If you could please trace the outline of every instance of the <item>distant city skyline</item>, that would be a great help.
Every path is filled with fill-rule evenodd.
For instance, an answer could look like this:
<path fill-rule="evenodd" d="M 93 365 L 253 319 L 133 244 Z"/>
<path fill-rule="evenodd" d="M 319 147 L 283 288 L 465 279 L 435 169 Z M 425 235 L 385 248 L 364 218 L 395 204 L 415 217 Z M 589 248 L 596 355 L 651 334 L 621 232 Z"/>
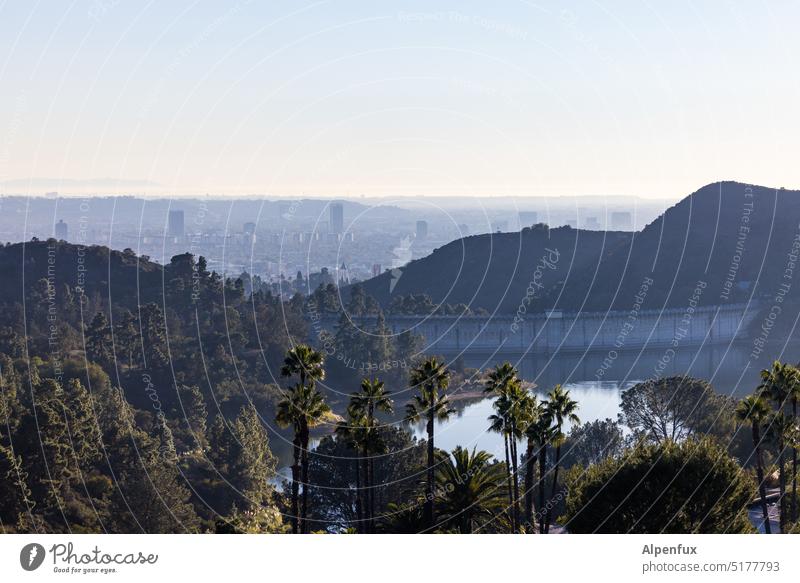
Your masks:
<path fill-rule="evenodd" d="M 788 188 L 800 188 L 800 170 L 793 157 L 800 147 L 799 81 L 795 61 L 800 45 L 793 27 L 800 17 L 800 4 L 786 1 L 746 4 L 680 1 L 655 5 L 638 2 L 578 2 L 566 8 L 511 1 L 500 5 L 472 1 L 429 3 L 411 0 L 394 7 L 364 1 L 235 3 L 201 1 L 141 4 L 98 0 L 80 3 L 11 1 L 0 8 L 0 193 L 70 193 L 240 196 L 259 193 L 288 197 L 516 196 L 621 195 L 676 200 L 713 181 L 730 180 Z"/>

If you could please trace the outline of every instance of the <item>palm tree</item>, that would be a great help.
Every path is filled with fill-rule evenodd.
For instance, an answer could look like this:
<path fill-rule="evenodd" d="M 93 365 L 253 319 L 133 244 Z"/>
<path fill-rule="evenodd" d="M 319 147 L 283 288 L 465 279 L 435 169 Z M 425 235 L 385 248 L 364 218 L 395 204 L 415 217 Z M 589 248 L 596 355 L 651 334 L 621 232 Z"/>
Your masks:
<path fill-rule="evenodd" d="M 385 384 L 377 378 L 372 379 L 364 378 L 361 382 L 361 391 L 351 395 L 351 405 L 356 411 L 360 411 L 365 419 L 364 454 L 365 474 L 366 510 L 367 526 L 368 532 L 374 532 L 374 516 L 375 512 L 374 489 L 374 460 L 370 455 L 380 453 L 385 447 L 377 431 L 375 413 L 379 411 L 390 415 L 393 411 L 393 401 L 390 396 L 390 392 L 385 389 Z"/>
<path fill-rule="evenodd" d="M 495 395 L 499 395 L 505 392 L 510 383 L 518 379 L 518 372 L 509 362 L 505 362 L 500 365 L 497 365 L 487 376 L 483 392 Z"/>
<path fill-rule="evenodd" d="M 522 431 L 529 423 L 528 419 L 532 413 L 533 406 L 532 398 L 522 386 L 518 378 L 507 377 L 506 385 L 495 401 L 494 406 L 497 413 L 489 416 L 490 430 L 503 434 L 506 452 L 507 479 L 511 509 L 512 530 L 517 531 L 520 525 L 519 506 L 518 458 L 517 441 L 522 438 Z"/>
<path fill-rule="evenodd" d="M 793 404 L 793 415 L 796 415 L 796 402 L 797 396 L 800 391 L 800 371 L 791 364 L 774 361 L 771 369 L 761 370 L 761 377 L 762 381 L 757 390 L 773 401 L 779 414 L 791 400 Z M 774 439 L 778 448 L 780 499 L 780 524 L 781 532 L 785 532 L 787 520 L 785 495 L 786 491 L 785 460 L 786 436 L 793 422 L 781 415 L 775 417 L 770 426 L 770 434 Z M 793 493 L 796 489 L 796 449 L 793 447 Z M 796 502 L 792 502 L 794 516 L 796 509 Z"/>
<path fill-rule="evenodd" d="M 545 479 L 547 472 L 547 447 L 556 437 L 555 429 L 552 424 L 552 418 L 546 401 L 541 401 L 531 417 L 531 421 L 526 430 L 526 437 L 536 450 L 536 457 L 538 461 L 539 471 L 537 484 L 538 490 L 539 524 L 539 533 L 545 533 L 545 524 L 544 517 L 541 513 L 545 511 Z M 531 519 L 530 524 L 533 529 L 535 521 Z"/>
<path fill-rule="evenodd" d="M 792 478 L 791 517 L 793 522 L 798 521 L 797 500 L 797 466 L 798 456 L 797 445 L 796 441 L 792 447 Z M 798 423 L 798 401 L 800 401 L 800 382 L 792 384 L 789 389 L 789 397 L 791 401 L 792 411 L 792 418 L 795 425 Z M 796 365 L 794 368 L 798 371 L 797 378 L 800 379 L 800 371 Z"/>
<path fill-rule="evenodd" d="M 436 471 L 437 492 L 441 493 L 437 500 L 439 513 L 443 516 L 447 524 L 458 529 L 461 534 L 473 533 L 498 513 L 503 508 L 503 494 L 502 490 L 503 472 L 501 464 L 493 462 L 491 454 L 473 449 L 471 453 L 459 446 L 453 450 L 452 455 L 441 461 Z"/>
<path fill-rule="evenodd" d="M 525 506 L 524 513 L 526 524 L 526 531 L 535 532 L 534 515 L 534 485 L 535 463 L 536 455 L 535 451 L 537 442 L 536 437 L 536 425 L 539 423 L 542 410 L 535 395 L 531 395 L 528 400 L 527 409 L 525 412 L 525 426 L 523 432 L 526 438 L 524 489 Z"/>
<path fill-rule="evenodd" d="M 773 414 L 767 425 L 767 433 L 769 437 L 776 445 L 779 470 L 779 526 L 781 534 L 787 531 L 788 516 L 785 497 L 786 493 L 785 454 L 787 447 L 787 442 L 791 442 L 794 429 L 794 425 L 790 417 L 786 416 L 782 411 Z"/>
<path fill-rule="evenodd" d="M 764 523 L 765 533 L 771 534 L 766 495 L 763 460 L 761 450 L 761 438 L 760 434 L 761 428 L 770 413 L 764 398 L 757 394 L 744 397 L 739 403 L 736 409 L 736 415 L 739 420 L 751 424 L 752 437 L 756 461 L 756 468 L 759 492 Z"/>
<path fill-rule="evenodd" d="M 510 510 L 514 508 L 515 504 L 512 482 L 509 443 L 509 436 L 507 416 L 507 403 L 501 396 L 494 404 L 495 409 L 499 412 L 489 416 L 490 425 L 489 430 L 502 435 L 504 440 L 505 466 L 507 489 Z M 516 531 L 515 516 L 515 512 L 510 512 L 512 530 Z"/>
<path fill-rule="evenodd" d="M 506 362 L 495 367 L 487 377 L 484 392 L 496 395 L 497 399 L 494 404 L 497 413 L 489 417 L 491 424 L 489 429 L 503 434 L 506 450 L 507 480 L 509 487 L 509 497 L 512 509 L 511 515 L 512 527 L 515 531 L 519 529 L 520 522 L 519 503 L 518 457 L 517 442 L 522 436 L 524 428 L 529 424 L 529 418 L 536 403 L 524 388 L 516 370 L 510 363 Z"/>
<path fill-rule="evenodd" d="M 308 446 L 311 428 L 319 424 L 326 413 L 330 411 L 330 407 L 324 402 L 324 397 L 316 389 L 316 382 L 325 379 L 325 372 L 323 366 L 324 356 L 306 344 L 299 344 L 288 351 L 281 369 L 282 376 L 289 377 L 297 375 L 301 381 L 291 388 L 278 405 L 276 421 L 284 427 L 293 426 L 295 433 L 293 444 L 294 463 L 292 467 L 292 522 L 293 532 L 298 533 L 297 513 L 299 482 L 303 484 L 302 500 L 299 515 L 299 531 L 303 533 L 307 532 L 307 519 L 309 480 Z M 301 475 L 298 482 L 298 456 Z"/>
<path fill-rule="evenodd" d="M 339 422 L 335 430 L 336 435 L 350 448 L 355 451 L 355 476 L 356 498 L 356 523 L 359 530 L 363 528 L 365 511 L 365 505 L 362 498 L 361 469 L 361 459 L 362 443 L 364 439 L 364 434 L 366 430 L 366 418 L 361 410 L 352 406 L 352 403 L 348 406 L 347 413 L 347 418 Z"/>
<path fill-rule="evenodd" d="M 580 421 L 576 413 L 578 409 L 578 403 L 571 398 L 568 390 L 563 389 L 561 385 L 556 385 L 548 394 L 548 402 L 547 407 L 554 424 L 556 452 L 554 463 L 554 469 L 552 486 L 551 491 L 551 501 L 555 497 L 560 464 L 561 446 L 565 437 L 562 431 L 565 420 L 575 424 L 579 423 Z M 552 510 L 552 503 L 549 504 L 546 512 L 545 527 L 545 533 L 549 533 L 550 522 Z"/>
<path fill-rule="evenodd" d="M 435 420 L 446 420 L 453 412 L 449 405 L 449 401 L 445 392 L 448 386 L 450 374 L 447 368 L 434 357 L 430 357 L 411 370 L 409 381 L 412 388 L 416 388 L 419 392 L 406 406 L 406 417 L 409 422 L 416 422 L 422 419 L 426 419 L 427 436 L 427 474 L 424 513 L 426 523 L 429 529 L 434 526 L 434 484 L 435 480 L 434 469 L 435 459 L 434 438 Z"/>
<path fill-rule="evenodd" d="M 307 344 L 299 344 L 288 351 L 281 369 L 281 375 L 288 378 L 297 374 L 302 385 L 314 384 L 318 381 L 324 380 L 325 376 L 325 371 L 323 367 L 324 359 L 323 354 L 315 350 Z"/>

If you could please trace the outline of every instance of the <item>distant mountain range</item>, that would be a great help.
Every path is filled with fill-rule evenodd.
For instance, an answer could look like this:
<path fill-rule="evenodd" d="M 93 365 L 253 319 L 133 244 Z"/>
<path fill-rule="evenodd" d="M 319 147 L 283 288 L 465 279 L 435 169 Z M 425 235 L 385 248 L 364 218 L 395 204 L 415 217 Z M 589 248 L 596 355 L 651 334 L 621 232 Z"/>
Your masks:
<path fill-rule="evenodd" d="M 399 295 L 428 294 L 435 303 L 464 304 L 492 312 L 513 313 L 522 307 L 529 313 L 554 309 L 596 311 L 615 309 L 677 307 L 745 302 L 757 298 L 779 302 L 794 295 L 800 286 L 796 252 L 800 249 L 800 191 L 770 188 L 733 182 L 720 182 L 707 185 L 674 205 L 642 230 L 634 233 L 586 231 L 563 227 L 551 229 L 541 226 L 516 232 L 472 236 L 449 243 L 427 256 L 362 283 L 366 291 L 387 307 Z"/>

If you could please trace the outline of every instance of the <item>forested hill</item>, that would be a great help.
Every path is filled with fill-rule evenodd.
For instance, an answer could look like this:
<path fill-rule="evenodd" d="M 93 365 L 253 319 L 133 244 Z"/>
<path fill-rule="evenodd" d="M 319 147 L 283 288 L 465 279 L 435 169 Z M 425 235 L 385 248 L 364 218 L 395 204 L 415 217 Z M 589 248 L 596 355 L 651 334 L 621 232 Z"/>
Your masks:
<path fill-rule="evenodd" d="M 791 283 L 800 224 L 800 191 L 777 189 L 732 182 L 720 182 L 705 186 L 666 211 L 637 234 L 566 229 L 526 229 L 519 233 L 492 234 L 466 238 L 449 244 L 395 272 L 387 272 L 364 283 L 366 291 L 388 306 L 397 295 L 428 294 L 435 303 L 458 304 L 513 314 L 534 289 L 534 301 L 526 301 L 528 312 L 548 309 L 587 310 L 628 309 L 639 300 L 644 308 L 681 307 L 695 300 L 702 305 L 742 302 L 754 298 L 770 299 L 780 292 L 781 284 Z M 542 258 L 551 255 L 545 249 L 558 251 L 558 264 L 541 268 Z M 787 291 L 792 296 L 800 287 L 800 283 Z"/>
<path fill-rule="evenodd" d="M 451 242 L 424 258 L 413 261 L 401 269 L 386 272 L 362 284 L 365 291 L 388 307 L 395 297 L 422 294 L 430 296 L 434 303 L 462 304 L 491 311 L 514 312 L 526 295 L 534 297 L 532 305 L 542 305 L 546 298 L 556 298 L 566 276 L 593 270 L 603 256 L 626 247 L 631 237 L 631 233 L 586 231 L 564 227 L 549 229 L 542 224 L 516 233 L 497 233 L 473 236 Z"/>
<path fill-rule="evenodd" d="M 27 300 L 34 293 L 47 294 L 47 279 L 55 288 L 56 296 L 60 292 L 81 293 L 90 298 L 100 297 L 113 299 L 114 303 L 129 308 L 137 304 L 158 300 L 161 296 L 164 274 L 162 266 L 143 257 L 138 257 L 131 251 L 113 251 L 106 247 L 98 246 L 83 247 L 63 242 L 34 240 L 29 242 L 0 246 L 0 271 L 3 275 L 3 284 L 0 288 L 0 303 L 22 302 L 24 289 Z"/>

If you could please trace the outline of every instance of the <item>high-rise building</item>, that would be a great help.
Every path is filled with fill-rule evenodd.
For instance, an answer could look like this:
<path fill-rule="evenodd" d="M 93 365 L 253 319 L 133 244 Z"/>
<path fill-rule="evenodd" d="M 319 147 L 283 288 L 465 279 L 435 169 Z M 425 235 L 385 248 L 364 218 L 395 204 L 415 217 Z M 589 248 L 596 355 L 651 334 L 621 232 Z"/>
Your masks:
<path fill-rule="evenodd" d="M 373 277 L 378 277 L 381 273 L 381 264 L 377 263 L 374 263 L 372 267 L 372 273 Z"/>
<path fill-rule="evenodd" d="M 600 230 L 601 226 L 599 221 L 597 217 L 593 216 L 590 216 L 585 219 L 584 225 L 586 229 L 591 230 Z"/>
<path fill-rule="evenodd" d="M 416 238 L 419 240 L 423 240 L 427 238 L 428 234 L 428 225 L 427 221 L 423 220 L 417 220 L 416 223 Z"/>
<path fill-rule="evenodd" d="M 632 224 L 631 213 L 626 211 L 617 211 L 611 213 L 611 227 L 614 229 L 628 229 L 632 228 Z"/>
<path fill-rule="evenodd" d="M 168 217 L 168 236 L 173 237 L 183 237 L 185 232 L 184 229 L 184 210 L 170 210 Z"/>
<path fill-rule="evenodd" d="M 68 225 L 63 220 L 59 220 L 54 226 L 54 236 L 56 240 L 62 240 L 66 241 L 68 238 Z"/>
<path fill-rule="evenodd" d="M 343 233 L 344 227 L 343 205 L 340 203 L 332 203 L 330 206 L 330 228 L 332 233 L 339 234 Z"/>

